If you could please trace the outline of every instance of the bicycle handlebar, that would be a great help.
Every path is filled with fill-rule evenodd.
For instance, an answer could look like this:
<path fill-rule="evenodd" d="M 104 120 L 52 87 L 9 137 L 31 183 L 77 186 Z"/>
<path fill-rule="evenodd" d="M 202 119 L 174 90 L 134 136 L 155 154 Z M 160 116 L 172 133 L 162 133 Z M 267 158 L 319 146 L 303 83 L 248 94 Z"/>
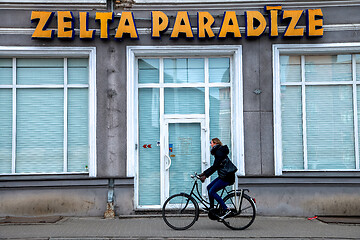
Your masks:
<path fill-rule="evenodd" d="M 195 171 L 194 175 L 190 175 L 192 176 L 190 177 L 194 179 L 195 178 L 200 180 L 200 177 Z"/>

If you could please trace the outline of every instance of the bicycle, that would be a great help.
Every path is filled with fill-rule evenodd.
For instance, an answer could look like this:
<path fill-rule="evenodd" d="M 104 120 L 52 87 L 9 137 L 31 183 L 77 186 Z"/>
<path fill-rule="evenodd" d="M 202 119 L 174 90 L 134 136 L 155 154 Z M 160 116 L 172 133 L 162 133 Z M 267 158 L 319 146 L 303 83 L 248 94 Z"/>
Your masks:
<path fill-rule="evenodd" d="M 220 204 L 216 205 L 215 209 L 210 210 L 210 203 L 202 197 L 199 191 L 198 182 L 200 178 L 196 173 L 190 176 L 195 180 L 190 194 L 185 193 L 181 193 L 170 196 L 164 203 L 162 209 L 162 217 L 166 224 L 173 229 L 178 230 L 185 230 L 191 227 L 199 218 L 200 210 L 210 213 L 209 215 L 210 219 L 219 221 L 232 230 L 243 230 L 249 227 L 254 222 L 256 214 L 256 200 L 245 193 L 250 191 L 247 189 L 241 189 L 237 190 L 235 195 L 235 190 L 228 191 L 226 188 L 223 189 L 220 196 L 227 195 L 223 198 L 226 205 L 231 209 L 231 213 L 223 220 L 219 218 L 224 214 Z M 200 202 L 205 208 L 200 209 L 199 204 Z"/>

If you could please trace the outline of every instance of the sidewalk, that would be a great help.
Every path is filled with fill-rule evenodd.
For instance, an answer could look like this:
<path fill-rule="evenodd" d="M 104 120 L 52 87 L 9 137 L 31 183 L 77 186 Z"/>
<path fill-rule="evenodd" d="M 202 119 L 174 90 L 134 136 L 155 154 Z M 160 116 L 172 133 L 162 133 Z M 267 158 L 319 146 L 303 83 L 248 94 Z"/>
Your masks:
<path fill-rule="evenodd" d="M 234 231 L 229 229 L 221 223 L 212 221 L 205 217 L 201 217 L 190 229 L 183 231 L 176 231 L 171 229 L 165 224 L 160 216 L 154 216 L 150 217 L 135 217 L 110 219 L 94 218 L 79 218 L 73 217 L 65 218 L 55 223 L 45 224 L 0 224 L 0 239 L 31 239 L 35 240 L 49 239 L 53 240 L 88 239 L 154 239 L 181 239 L 185 240 L 196 239 L 296 239 L 360 239 L 360 225 L 350 224 L 329 224 L 321 222 L 315 219 L 311 220 L 304 218 L 276 217 L 267 217 L 257 216 L 254 223 L 248 229 L 241 231 Z"/>

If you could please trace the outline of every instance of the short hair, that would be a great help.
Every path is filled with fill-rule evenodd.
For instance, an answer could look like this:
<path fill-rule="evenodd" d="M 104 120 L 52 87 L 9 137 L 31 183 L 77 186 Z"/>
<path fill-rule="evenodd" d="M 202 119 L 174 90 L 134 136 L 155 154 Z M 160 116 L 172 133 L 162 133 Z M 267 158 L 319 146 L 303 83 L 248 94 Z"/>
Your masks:
<path fill-rule="evenodd" d="M 222 146 L 223 145 L 221 141 L 217 138 L 213 138 L 212 141 L 214 143 Z"/>

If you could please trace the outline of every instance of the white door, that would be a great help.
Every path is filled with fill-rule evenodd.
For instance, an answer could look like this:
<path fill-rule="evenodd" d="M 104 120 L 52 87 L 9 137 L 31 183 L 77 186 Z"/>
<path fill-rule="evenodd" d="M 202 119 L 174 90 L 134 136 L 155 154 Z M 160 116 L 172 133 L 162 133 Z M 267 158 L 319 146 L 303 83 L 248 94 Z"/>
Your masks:
<path fill-rule="evenodd" d="M 190 176 L 195 172 L 200 173 L 208 166 L 209 162 L 207 151 L 206 151 L 208 144 L 206 144 L 207 134 L 205 119 L 199 118 L 183 118 L 178 116 L 175 118 L 165 117 L 164 126 L 164 143 L 162 150 L 161 178 L 162 185 L 161 200 L 162 203 L 170 196 L 177 193 L 184 192 L 189 193 L 193 184 L 193 182 Z M 204 195 L 206 192 L 205 185 L 202 190 Z"/>

